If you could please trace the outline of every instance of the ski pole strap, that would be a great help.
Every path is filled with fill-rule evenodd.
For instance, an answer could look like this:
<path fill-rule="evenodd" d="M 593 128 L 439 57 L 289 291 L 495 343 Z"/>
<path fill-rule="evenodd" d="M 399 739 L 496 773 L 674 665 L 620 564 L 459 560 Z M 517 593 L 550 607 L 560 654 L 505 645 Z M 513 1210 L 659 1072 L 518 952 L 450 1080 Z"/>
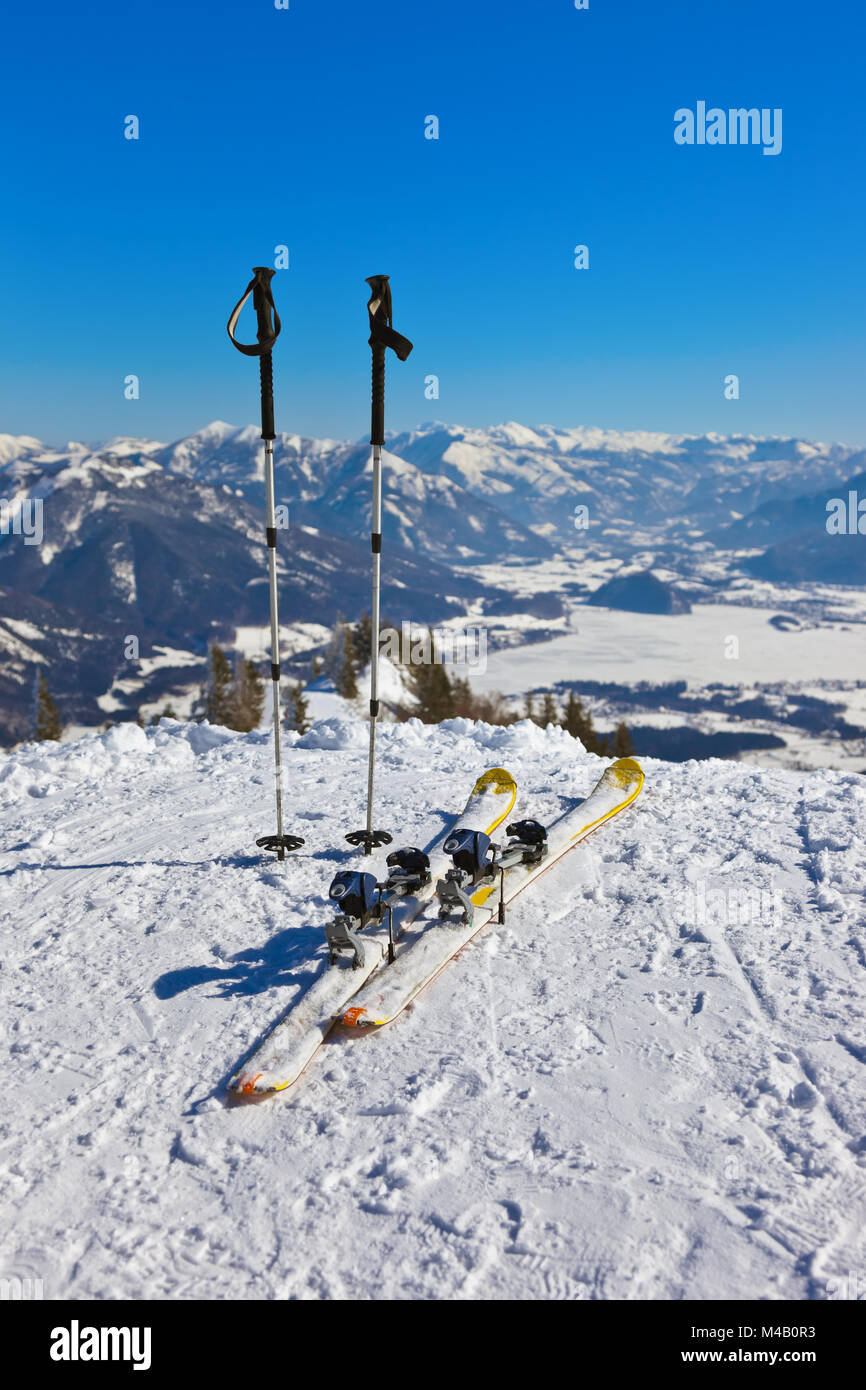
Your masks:
<path fill-rule="evenodd" d="M 271 350 L 281 330 L 281 322 L 275 306 L 271 288 L 271 280 L 276 271 L 267 267 L 253 267 L 253 278 L 247 286 L 241 298 L 233 309 L 227 324 L 227 330 L 232 342 L 241 353 L 250 356 L 262 356 Z M 251 294 L 257 317 L 257 344 L 243 344 L 234 336 L 240 314 Z"/>

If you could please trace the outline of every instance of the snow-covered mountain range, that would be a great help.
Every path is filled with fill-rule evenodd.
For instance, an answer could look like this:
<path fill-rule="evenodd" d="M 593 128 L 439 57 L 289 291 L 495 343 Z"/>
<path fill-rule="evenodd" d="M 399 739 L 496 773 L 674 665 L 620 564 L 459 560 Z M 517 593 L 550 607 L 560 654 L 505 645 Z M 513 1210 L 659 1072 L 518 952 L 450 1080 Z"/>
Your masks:
<path fill-rule="evenodd" d="M 510 424 L 475 430 L 434 423 L 390 438 L 385 458 L 385 607 L 395 621 L 437 622 L 471 612 L 476 620 L 523 609 L 549 621 L 576 595 L 584 597 L 617 569 L 647 553 L 675 575 L 719 554 L 734 558 L 741 572 L 782 582 L 857 583 L 866 573 L 863 538 L 828 536 L 825 524 L 827 497 L 866 487 L 863 449 L 780 437 L 670 435 Z M 171 445 L 125 437 L 97 447 L 76 443 L 54 449 L 29 436 L 0 435 L 0 653 L 0 721 L 6 743 L 26 733 L 34 669 L 51 663 L 53 685 L 69 716 L 89 723 L 100 717 L 95 701 L 124 680 L 146 697 L 171 684 L 170 661 L 151 662 L 150 684 L 127 657 L 123 639 L 132 634 L 151 657 L 158 646 L 201 660 L 208 638 L 266 624 L 262 449 L 257 428 L 215 423 Z M 277 501 L 287 506 L 290 526 L 280 545 L 282 620 L 287 628 L 358 617 L 368 605 L 370 485 L 368 444 L 282 435 L 276 440 Z M 557 558 L 567 557 L 561 577 L 542 592 L 516 598 L 502 571 Z M 30 544 L 16 522 L 23 506 L 41 506 L 42 543 Z M 599 556 L 609 567 L 596 575 L 586 561 Z"/>
<path fill-rule="evenodd" d="M 788 437 L 692 436 L 505 424 L 484 430 L 433 423 L 389 439 L 387 458 L 385 505 L 394 539 L 450 562 L 543 555 L 574 540 L 576 507 L 587 506 L 590 522 L 614 539 L 620 527 L 632 533 L 652 529 L 679 535 L 726 525 L 760 508 L 790 501 L 843 481 L 864 470 L 866 451 L 839 444 L 823 445 Z M 342 534 L 365 537 L 369 528 L 369 447 L 364 443 L 344 443 L 282 435 L 276 449 L 282 493 L 302 519 Z M 261 445 L 256 427 L 234 428 L 219 422 L 166 448 L 147 447 L 155 461 L 169 471 L 212 486 L 230 485 L 258 504 L 263 488 Z M 771 532 L 758 545 L 782 539 Z"/>
<path fill-rule="evenodd" d="M 691 436 L 503 424 L 486 430 L 434 424 L 390 438 L 386 455 L 385 504 L 392 544 L 409 546 L 448 563 L 530 555 L 541 557 L 574 540 L 576 507 L 588 507 L 590 524 L 614 541 L 619 527 L 640 531 L 649 528 L 684 536 L 697 530 L 724 539 L 719 528 L 734 526 L 730 540 L 764 548 L 790 535 L 791 505 L 801 499 L 806 511 L 819 490 L 843 485 L 864 472 L 866 451 L 851 446 L 818 444 L 787 437 Z M 167 474 L 193 485 L 221 490 L 259 505 L 264 491 L 262 448 L 257 427 L 215 423 L 169 446 L 146 440 L 119 439 L 94 450 L 78 443 L 53 451 L 31 437 L 0 436 L 0 480 L 7 498 L 49 490 L 104 464 L 131 471 L 139 491 Z M 276 443 L 277 491 L 296 521 L 363 540 L 369 532 L 369 448 L 366 443 L 309 439 L 282 433 Z M 757 513 L 753 536 L 742 518 Z"/>

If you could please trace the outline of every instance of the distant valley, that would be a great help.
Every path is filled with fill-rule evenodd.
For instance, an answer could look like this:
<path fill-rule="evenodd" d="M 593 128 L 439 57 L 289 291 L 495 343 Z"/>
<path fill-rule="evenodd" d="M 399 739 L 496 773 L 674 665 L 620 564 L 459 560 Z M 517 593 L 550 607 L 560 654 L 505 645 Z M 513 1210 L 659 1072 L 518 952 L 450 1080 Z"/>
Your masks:
<path fill-rule="evenodd" d="M 510 696 L 562 682 L 583 688 L 612 719 L 621 713 L 642 726 L 634 691 L 644 679 L 632 660 L 620 681 L 600 681 L 590 653 L 576 643 L 572 670 L 544 664 L 546 648 L 573 633 L 588 602 L 639 620 L 650 656 L 654 622 L 692 622 L 708 605 L 760 610 L 800 628 L 839 627 L 835 664 L 824 653 L 819 680 L 858 689 L 866 614 L 858 592 L 866 577 L 866 535 L 828 533 L 827 505 L 832 497 L 866 497 L 866 453 L 857 447 L 784 438 L 689 436 L 508 424 L 482 430 L 434 424 L 389 438 L 385 459 L 383 603 L 391 622 L 482 627 Z M 34 672 L 42 667 L 69 723 L 84 728 L 154 710 L 169 698 L 180 712 L 204 679 L 207 643 L 215 639 L 263 658 L 267 620 L 261 443 L 256 428 L 215 423 L 173 444 L 124 438 L 93 449 L 76 443 L 55 450 L 30 437 L 0 436 L 0 740 L 8 746 L 30 734 Z M 277 498 L 290 522 L 278 540 L 285 665 L 302 679 L 338 617 L 355 620 L 369 607 L 370 450 L 366 444 L 284 435 L 276 441 Z M 737 678 L 737 662 L 720 649 L 715 683 L 685 650 L 672 651 L 662 682 L 684 682 L 695 691 L 713 684 L 761 693 Z M 841 743 L 856 761 L 861 725 L 847 696 L 827 716 L 825 758 Z M 41 507 L 42 543 L 29 544 L 14 519 L 32 506 Z M 538 679 L 510 677 L 509 653 L 532 652 Z M 683 718 L 719 712 L 718 696 L 689 694 Z M 793 706 L 786 706 L 774 736 L 790 751 Z M 772 728 L 772 702 L 754 705 L 756 723 Z"/>

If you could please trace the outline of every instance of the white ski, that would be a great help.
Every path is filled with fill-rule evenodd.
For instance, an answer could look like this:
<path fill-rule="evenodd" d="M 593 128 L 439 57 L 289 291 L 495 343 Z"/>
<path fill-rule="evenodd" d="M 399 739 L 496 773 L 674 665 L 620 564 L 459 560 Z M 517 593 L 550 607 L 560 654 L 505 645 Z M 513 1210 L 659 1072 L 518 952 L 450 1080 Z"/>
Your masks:
<path fill-rule="evenodd" d="M 351 1027 L 381 1026 L 393 1020 L 499 910 L 500 897 L 505 905 L 587 835 L 631 804 L 639 796 L 644 776 L 635 759 L 625 758 L 610 764 L 589 796 L 556 820 L 548 832 L 546 854 L 536 862 L 515 864 L 479 887 L 466 890 L 472 908 L 468 922 L 449 919 L 435 923 L 428 914 L 416 924 L 415 941 L 405 947 L 394 963 L 371 980 L 342 1012 L 340 1022 Z"/>
<path fill-rule="evenodd" d="M 308 990 L 270 1032 L 230 1081 L 228 1090 L 239 1096 L 257 1096 L 286 1089 L 300 1076 L 355 993 L 387 961 L 389 934 L 387 920 L 366 927 L 360 937 L 362 961 L 354 967 L 341 955 L 330 965 L 327 946 L 314 958 L 315 978 Z M 384 895 L 390 905 L 395 939 L 421 913 L 435 891 L 436 878 L 449 864 L 442 847 L 455 824 L 467 818 L 485 826 L 490 834 L 512 813 L 518 792 L 514 778 L 501 767 L 487 770 L 476 782 L 464 807 L 425 850 L 430 858 L 431 882 L 415 895 Z"/>

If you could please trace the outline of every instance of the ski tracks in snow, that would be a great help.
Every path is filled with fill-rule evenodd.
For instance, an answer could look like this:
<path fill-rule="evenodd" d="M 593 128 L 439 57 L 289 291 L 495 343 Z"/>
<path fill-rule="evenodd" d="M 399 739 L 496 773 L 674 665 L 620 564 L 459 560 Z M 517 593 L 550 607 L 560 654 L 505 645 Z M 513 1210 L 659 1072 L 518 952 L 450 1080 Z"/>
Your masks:
<path fill-rule="evenodd" d="M 263 742 L 215 734 L 193 749 L 190 731 L 172 725 L 10 758 L 0 878 L 8 1071 L 17 1107 L 0 1121 L 0 1162 L 9 1215 L 0 1272 L 42 1274 L 48 1297 L 401 1298 L 825 1298 L 829 1279 L 864 1267 L 866 1044 L 864 918 L 866 808 L 860 778 L 758 771 L 732 763 L 646 764 L 646 787 L 635 807 L 583 843 L 511 905 L 504 927 L 492 922 L 395 1024 L 375 1035 L 334 1037 L 293 1092 L 257 1105 L 225 1107 L 222 1090 L 229 1071 L 304 983 L 299 968 L 318 938 L 329 871 L 350 862 L 340 837 L 361 806 L 345 807 L 343 787 L 363 787 L 364 748 L 346 736 L 288 752 L 294 825 L 309 837 L 306 849 L 282 869 L 255 858 L 251 840 L 269 827 L 269 751 Z M 443 729 L 383 728 L 382 815 L 406 840 L 424 843 L 483 766 L 503 761 L 521 784 L 521 814 L 548 817 L 596 781 L 600 765 L 559 732 L 525 727 L 485 732 L 457 721 Z"/>

